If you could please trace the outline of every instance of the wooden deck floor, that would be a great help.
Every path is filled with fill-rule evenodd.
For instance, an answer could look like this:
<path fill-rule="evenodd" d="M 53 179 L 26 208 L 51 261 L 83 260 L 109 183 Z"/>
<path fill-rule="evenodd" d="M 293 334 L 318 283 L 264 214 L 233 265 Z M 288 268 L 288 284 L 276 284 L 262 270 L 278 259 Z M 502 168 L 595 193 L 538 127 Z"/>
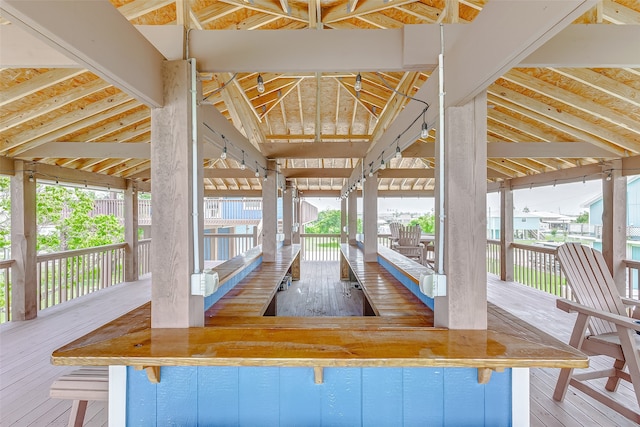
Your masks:
<path fill-rule="evenodd" d="M 150 300 L 150 277 L 140 281 L 121 284 L 42 311 L 37 319 L 25 322 L 12 322 L 0 325 L 0 426 L 5 427 L 14 426 L 18 427 L 67 426 L 71 400 L 49 399 L 49 387 L 56 377 L 75 369 L 71 367 L 52 366 L 49 361 L 52 352 L 63 345 L 86 334 L 101 325 L 118 317 Z M 88 406 L 85 422 L 85 426 L 107 426 L 107 402 L 92 402 Z"/>
<path fill-rule="evenodd" d="M 150 299 L 150 280 L 146 279 L 139 282 L 120 285 L 42 312 L 37 320 L 0 325 L 0 426 L 65 426 L 68 418 L 70 401 L 48 399 L 48 389 L 53 379 L 73 368 L 50 366 L 49 357 L 53 350 L 140 305 Z M 558 373 L 557 369 L 531 369 L 531 426 L 634 426 L 635 424 L 581 393 L 570 390 L 564 403 L 555 402 L 551 397 Z M 302 266 L 303 280 L 296 282 L 286 291 L 280 292 L 279 315 L 314 316 L 328 316 L 350 307 L 361 309 L 360 292 L 339 281 L 338 263 L 322 263 L 304 262 Z M 566 342 L 573 324 L 574 316 L 555 309 L 555 298 L 517 284 L 501 282 L 491 275 L 488 281 L 488 293 L 490 301 L 548 333 Z M 106 405 L 100 401 L 89 405 L 85 426 L 107 426 Z M 622 401 L 632 402 L 635 398 L 630 387 L 622 382 L 617 394 Z M 328 295 L 329 302 L 322 302 L 322 295 Z M 596 360 L 594 364 L 602 366 L 604 360 Z M 347 301 L 338 302 L 343 296 Z M 355 315 L 348 312 L 342 315 Z"/>

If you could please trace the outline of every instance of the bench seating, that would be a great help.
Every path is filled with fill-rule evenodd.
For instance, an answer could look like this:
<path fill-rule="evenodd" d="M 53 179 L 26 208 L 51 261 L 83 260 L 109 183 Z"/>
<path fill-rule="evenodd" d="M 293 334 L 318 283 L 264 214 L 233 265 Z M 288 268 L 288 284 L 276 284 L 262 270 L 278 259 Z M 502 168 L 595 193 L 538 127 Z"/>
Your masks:
<path fill-rule="evenodd" d="M 365 262 L 363 253 L 358 247 L 345 244 L 341 244 L 341 280 L 349 279 L 352 274 L 361 286 L 365 294 L 364 305 L 364 315 L 387 316 L 422 316 L 433 319 L 433 311 L 389 273 L 386 269 L 376 262 Z"/>
<path fill-rule="evenodd" d="M 53 382 L 50 388 L 50 398 L 69 399 L 73 400 L 71 411 L 68 424 L 69 427 L 81 427 L 83 424 L 88 401 L 92 400 L 101 401 L 107 401 L 109 392 L 108 367 L 87 367 L 72 371 L 70 374 L 63 375 Z"/>
<path fill-rule="evenodd" d="M 299 279 L 300 245 L 284 246 L 278 250 L 275 262 L 271 263 L 264 262 L 233 288 L 205 312 L 205 318 L 216 316 L 275 316 L 277 308 L 275 295 L 281 282 L 287 273 L 291 273 L 293 281 Z"/>

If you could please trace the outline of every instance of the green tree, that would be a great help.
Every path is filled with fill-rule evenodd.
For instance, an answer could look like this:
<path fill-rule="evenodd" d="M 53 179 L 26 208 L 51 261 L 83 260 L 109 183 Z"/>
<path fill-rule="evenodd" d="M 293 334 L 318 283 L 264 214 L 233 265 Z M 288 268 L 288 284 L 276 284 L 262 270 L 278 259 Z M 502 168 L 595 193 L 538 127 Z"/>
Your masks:
<path fill-rule="evenodd" d="M 580 213 L 576 220 L 576 223 L 585 223 L 585 224 L 589 222 L 589 212 L 587 211 L 583 211 L 585 212 Z"/>
<path fill-rule="evenodd" d="M 435 232 L 435 217 L 433 213 L 428 213 L 410 221 L 409 225 L 420 225 L 421 230 L 425 233 L 431 234 Z"/>
<path fill-rule="evenodd" d="M 341 210 L 329 210 L 319 211 L 317 220 L 309 224 L 305 228 L 305 232 L 312 234 L 337 234 L 341 232 Z"/>

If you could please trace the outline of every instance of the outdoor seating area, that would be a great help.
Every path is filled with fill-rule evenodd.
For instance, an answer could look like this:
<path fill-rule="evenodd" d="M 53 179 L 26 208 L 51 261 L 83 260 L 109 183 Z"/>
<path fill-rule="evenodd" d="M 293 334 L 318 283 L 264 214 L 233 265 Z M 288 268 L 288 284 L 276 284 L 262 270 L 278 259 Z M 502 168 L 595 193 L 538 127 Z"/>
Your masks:
<path fill-rule="evenodd" d="M 433 267 L 433 257 L 434 249 L 432 236 L 424 235 L 419 225 L 405 225 L 393 222 L 389 225 L 391 234 L 390 238 L 390 247 L 395 251 L 423 265 Z"/>
<path fill-rule="evenodd" d="M 627 0 L 311 1 L 161 0 L 42 1 L 0 0 L 0 255 L 0 423 L 3 427 L 216 425 L 305 426 L 640 426 L 640 245 L 628 231 L 637 228 L 640 187 L 640 52 L 631 40 L 640 40 L 640 2 Z M 600 193 L 576 219 L 581 235 L 572 235 L 565 198 L 555 197 L 566 184 L 597 189 Z M 538 189 L 546 207 L 529 203 Z M 314 205 L 317 199 L 331 201 L 329 209 Z"/>

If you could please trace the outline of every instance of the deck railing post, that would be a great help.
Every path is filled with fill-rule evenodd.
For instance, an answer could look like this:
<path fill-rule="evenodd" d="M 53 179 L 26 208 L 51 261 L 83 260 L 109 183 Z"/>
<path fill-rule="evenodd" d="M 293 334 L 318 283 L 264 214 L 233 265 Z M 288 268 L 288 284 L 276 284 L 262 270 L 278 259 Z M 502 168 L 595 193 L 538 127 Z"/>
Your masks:
<path fill-rule="evenodd" d="M 602 235 L 602 254 L 621 295 L 626 295 L 625 270 L 624 260 L 626 256 L 627 194 L 627 182 L 626 177 L 622 175 L 622 159 L 609 161 L 603 167 L 602 188 L 603 192 Z"/>
<path fill-rule="evenodd" d="M 133 180 L 127 180 L 127 188 L 124 194 L 124 214 L 125 242 L 128 244 L 125 248 L 124 280 L 129 282 L 138 280 L 138 265 L 139 261 L 138 256 L 138 193 Z"/>
<path fill-rule="evenodd" d="M 15 161 L 14 166 L 15 173 L 11 178 L 11 253 L 14 260 L 11 271 L 12 283 L 11 298 L 12 304 L 11 311 L 13 320 L 28 320 L 36 317 L 38 308 L 37 299 L 38 292 L 36 250 L 36 237 L 37 233 L 36 220 L 36 185 L 34 177 L 34 171 L 29 170 L 23 161 Z"/>
<path fill-rule="evenodd" d="M 506 281 L 513 281 L 514 275 L 514 261 L 512 244 L 513 242 L 513 192 L 511 188 L 511 180 L 506 180 L 500 190 L 501 204 L 500 229 L 500 272 L 501 280 Z"/>

